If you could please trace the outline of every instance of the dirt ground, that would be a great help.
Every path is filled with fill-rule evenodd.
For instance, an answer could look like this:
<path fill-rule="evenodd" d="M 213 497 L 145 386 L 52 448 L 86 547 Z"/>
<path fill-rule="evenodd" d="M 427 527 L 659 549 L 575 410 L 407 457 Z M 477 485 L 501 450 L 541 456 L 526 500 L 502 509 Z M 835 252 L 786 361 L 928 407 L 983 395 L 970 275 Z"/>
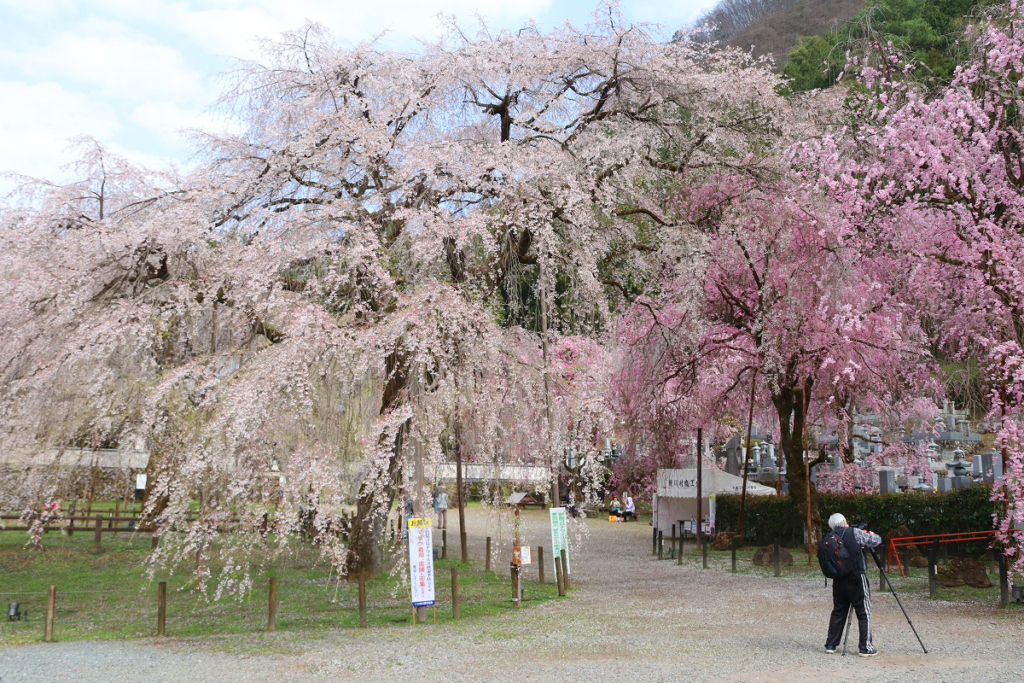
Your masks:
<path fill-rule="evenodd" d="M 777 579 L 765 572 L 732 575 L 723 559 L 703 571 L 695 554 L 682 565 L 652 558 L 650 528 L 645 521 L 617 525 L 598 518 L 574 535 L 579 544 L 571 560 L 574 588 L 569 598 L 514 612 L 465 621 L 359 631 L 338 629 L 314 633 L 279 633 L 183 640 L 168 639 L 128 642 L 86 642 L 43 644 L 0 649 L 0 683 L 19 681 L 98 683 L 125 676 L 147 683 L 197 681 L 223 683 L 267 681 L 391 681 L 408 678 L 429 681 L 677 681 L 735 681 L 791 683 L 830 681 L 878 681 L 1024 682 L 1024 618 L 1021 611 L 905 596 L 904 603 L 930 653 L 925 655 L 889 593 L 873 595 L 874 642 L 882 654 L 870 659 L 848 656 L 823 654 L 823 646 L 831 596 L 822 579 L 792 576 Z M 494 531 L 492 514 L 474 510 L 466 524 L 474 560 L 482 560 L 485 528 L 495 537 L 495 568 L 507 572 L 509 530 Z M 522 515 L 525 544 L 551 546 L 546 511 L 528 511 Z M 537 578 L 535 566 L 527 572 L 526 592 Z M 457 515 L 450 513 L 451 536 L 457 538 Z"/>

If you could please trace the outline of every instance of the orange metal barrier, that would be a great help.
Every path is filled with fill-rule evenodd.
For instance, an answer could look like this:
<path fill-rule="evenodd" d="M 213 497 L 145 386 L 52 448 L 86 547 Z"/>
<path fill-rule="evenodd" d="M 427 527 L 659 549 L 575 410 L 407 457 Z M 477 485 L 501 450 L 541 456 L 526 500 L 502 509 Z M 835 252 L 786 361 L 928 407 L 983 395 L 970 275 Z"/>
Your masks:
<path fill-rule="evenodd" d="M 893 538 L 889 540 L 887 555 L 887 572 L 891 567 L 894 556 L 902 577 L 905 577 L 905 571 L 898 553 L 898 548 L 919 545 L 929 545 L 934 542 L 947 543 L 989 540 L 995 537 L 995 530 L 931 535 Z"/>

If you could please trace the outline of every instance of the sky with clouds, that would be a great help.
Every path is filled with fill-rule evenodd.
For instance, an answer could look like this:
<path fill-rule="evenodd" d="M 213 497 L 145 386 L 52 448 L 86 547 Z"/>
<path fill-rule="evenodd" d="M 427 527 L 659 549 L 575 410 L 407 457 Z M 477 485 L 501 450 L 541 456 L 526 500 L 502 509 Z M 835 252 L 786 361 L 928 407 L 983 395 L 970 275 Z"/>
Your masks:
<path fill-rule="evenodd" d="M 191 128 L 215 129 L 223 125 L 212 109 L 221 86 L 219 76 L 230 69 L 235 58 L 258 58 L 258 38 L 272 38 L 309 20 L 326 25 L 341 45 L 354 45 L 384 34 L 385 45 L 400 50 L 415 50 L 418 39 L 432 40 L 441 32 L 439 15 L 454 16 L 462 24 L 472 26 L 479 16 L 492 28 L 517 28 L 532 18 L 545 28 L 567 21 L 585 25 L 599 0 L 230 0 L 0 0 L 0 170 L 56 179 L 63 177 L 62 166 L 70 161 L 69 138 L 90 134 L 113 150 L 145 165 L 160 166 L 169 161 L 187 165 L 189 144 L 180 131 Z M 629 21 L 664 24 L 669 33 L 695 19 L 718 0 L 624 0 L 619 7 Z"/>

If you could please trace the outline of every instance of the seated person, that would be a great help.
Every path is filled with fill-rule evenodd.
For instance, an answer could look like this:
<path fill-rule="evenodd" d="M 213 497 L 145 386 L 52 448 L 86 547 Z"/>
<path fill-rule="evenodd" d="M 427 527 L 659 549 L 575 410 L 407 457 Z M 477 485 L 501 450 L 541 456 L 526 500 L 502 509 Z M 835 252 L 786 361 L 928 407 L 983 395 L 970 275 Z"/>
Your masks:
<path fill-rule="evenodd" d="M 621 517 L 622 513 L 622 509 L 621 504 L 617 496 L 613 496 L 609 509 L 611 515 L 613 515 L 617 517 Z"/>
<path fill-rule="evenodd" d="M 636 515 L 635 504 L 631 494 L 627 492 L 625 496 L 625 509 L 623 515 L 623 522 L 628 521 L 631 517 L 634 521 L 637 519 Z"/>

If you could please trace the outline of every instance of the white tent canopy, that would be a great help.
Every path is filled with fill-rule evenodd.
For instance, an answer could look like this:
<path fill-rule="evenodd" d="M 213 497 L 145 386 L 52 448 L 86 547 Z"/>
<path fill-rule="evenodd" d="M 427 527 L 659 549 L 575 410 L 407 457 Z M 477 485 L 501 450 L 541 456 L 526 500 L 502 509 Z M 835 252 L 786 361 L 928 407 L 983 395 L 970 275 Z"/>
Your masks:
<path fill-rule="evenodd" d="M 654 526 L 669 536 L 673 524 L 697 518 L 697 469 L 657 469 L 657 496 L 654 514 Z M 702 471 L 701 492 L 701 516 L 706 520 L 713 516 L 711 498 L 719 494 L 740 494 L 743 489 L 743 478 L 720 470 L 708 468 Z M 761 496 L 777 494 L 775 489 L 748 480 L 746 484 L 747 495 Z"/>

